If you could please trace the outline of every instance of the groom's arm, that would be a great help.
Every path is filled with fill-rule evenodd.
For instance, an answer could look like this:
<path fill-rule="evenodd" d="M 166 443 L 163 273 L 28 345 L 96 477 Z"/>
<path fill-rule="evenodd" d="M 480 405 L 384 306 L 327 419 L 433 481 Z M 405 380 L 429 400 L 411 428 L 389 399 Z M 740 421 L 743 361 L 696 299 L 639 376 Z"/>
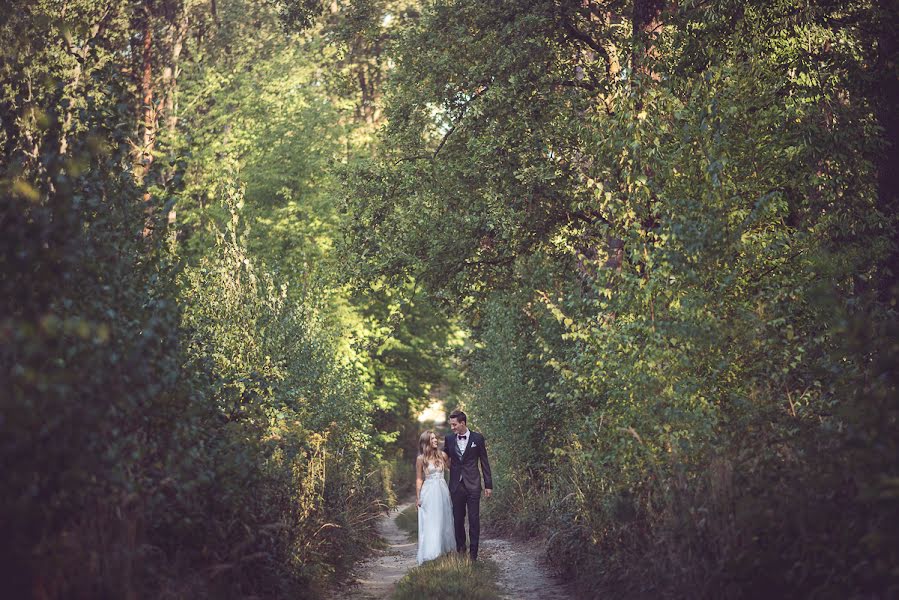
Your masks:
<path fill-rule="evenodd" d="M 486 441 L 482 434 L 481 439 L 481 444 L 479 454 L 479 459 L 484 480 L 485 493 L 488 498 L 492 493 L 493 484 L 492 483 L 492 476 L 486 446 Z"/>

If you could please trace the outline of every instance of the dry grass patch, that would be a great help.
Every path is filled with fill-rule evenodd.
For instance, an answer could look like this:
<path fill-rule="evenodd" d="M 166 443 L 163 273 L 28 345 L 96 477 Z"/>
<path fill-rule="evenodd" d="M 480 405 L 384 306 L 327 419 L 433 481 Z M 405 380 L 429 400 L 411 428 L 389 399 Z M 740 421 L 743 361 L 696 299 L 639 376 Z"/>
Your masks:
<path fill-rule="evenodd" d="M 449 597 L 458 600 L 496 600 L 500 598 L 500 591 L 497 585 L 498 566 L 492 561 L 481 558 L 476 562 L 472 562 L 466 557 L 461 557 L 456 554 L 448 554 L 438 559 L 427 562 L 409 572 L 397 585 L 393 600 L 420 600 L 431 598 Z"/>

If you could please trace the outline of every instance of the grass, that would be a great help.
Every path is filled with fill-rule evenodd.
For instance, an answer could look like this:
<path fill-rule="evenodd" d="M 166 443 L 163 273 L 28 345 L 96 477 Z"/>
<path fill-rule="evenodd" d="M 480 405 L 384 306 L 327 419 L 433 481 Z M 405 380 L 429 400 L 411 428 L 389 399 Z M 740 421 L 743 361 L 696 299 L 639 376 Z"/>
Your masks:
<path fill-rule="evenodd" d="M 422 600 L 445 597 L 457 600 L 497 600 L 501 596 L 496 581 L 499 567 L 492 561 L 481 558 L 476 562 L 472 562 L 466 557 L 453 553 L 428 562 L 412 570 L 398 583 L 392 600 Z"/>
<path fill-rule="evenodd" d="M 409 536 L 417 538 L 418 530 L 418 523 L 417 506 L 414 502 L 396 517 L 396 523 L 398 527 L 408 532 Z"/>

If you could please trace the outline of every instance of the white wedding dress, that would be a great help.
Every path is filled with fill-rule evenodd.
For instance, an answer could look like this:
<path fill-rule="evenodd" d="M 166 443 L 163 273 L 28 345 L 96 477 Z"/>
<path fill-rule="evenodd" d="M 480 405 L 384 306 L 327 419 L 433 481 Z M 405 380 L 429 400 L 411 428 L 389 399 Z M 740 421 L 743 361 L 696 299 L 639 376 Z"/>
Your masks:
<path fill-rule="evenodd" d="M 444 468 L 437 468 L 434 463 L 429 462 L 426 469 L 427 474 L 420 491 L 421 505 L 418 510 L 418 546 L 417 561 L 419 565 L 426 561 L 434 559 L 445 553 L 455 550 L 455 538 L 451 503 L 448 486 L 444 478 Z"/>

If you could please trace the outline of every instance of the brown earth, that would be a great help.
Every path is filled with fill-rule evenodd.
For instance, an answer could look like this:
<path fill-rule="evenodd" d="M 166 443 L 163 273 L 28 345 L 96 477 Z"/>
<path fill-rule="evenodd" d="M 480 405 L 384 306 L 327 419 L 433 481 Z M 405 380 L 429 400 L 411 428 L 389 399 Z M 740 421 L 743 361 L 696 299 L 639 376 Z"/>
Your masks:
<path fill-rule="evenodd" d="M 500 569 L 498 585 L 503 592 L 503 598 L 507 600 L 570 600 L 574 597 L 567 591 L 561 580 L 552 576 L 542 564 L 540 559 L 544 551 L 542 542 L 525 542 L 487 535 L 481 541 L 481 554 L 497 563 Z"/>
<path fill-rule="evenodd" d="M 400 513 L 410 506 L 413 502 L 405 502 L 381 517 L 377 524 L 378 533 L 386 544 L 386 548 L 377 552 L 370 558 L 358 564 L 349 583 L 331 595 L 332 600 L 385 600 L 390 598 L 398 581 L 417 564 L 417 545 L 414 539 L 410 540 L 409 535 L 397 526 L 396 519 Z"/>
<path fill-rule="evenodd" d="M 417 543 L 396 525 L 396 517 L 413 502 L 405 502 L 380 518 L 376 528 L 387 547 L 358 565 L 350 582 L 331 594 L 331 600 L 388 600 L 393 593 L 397 582 L 410 570 L 416 566 Z M 485 530 L 481 542 L 481 557 L 494 561 L 499 567 L 499 585 L 505 600 L 569 600 L 573 598 L 566 590 L 562 582 L 550 575 L 539 559 L 543 551 L 542 544 L 517 541 L 493 535 Z"/>

